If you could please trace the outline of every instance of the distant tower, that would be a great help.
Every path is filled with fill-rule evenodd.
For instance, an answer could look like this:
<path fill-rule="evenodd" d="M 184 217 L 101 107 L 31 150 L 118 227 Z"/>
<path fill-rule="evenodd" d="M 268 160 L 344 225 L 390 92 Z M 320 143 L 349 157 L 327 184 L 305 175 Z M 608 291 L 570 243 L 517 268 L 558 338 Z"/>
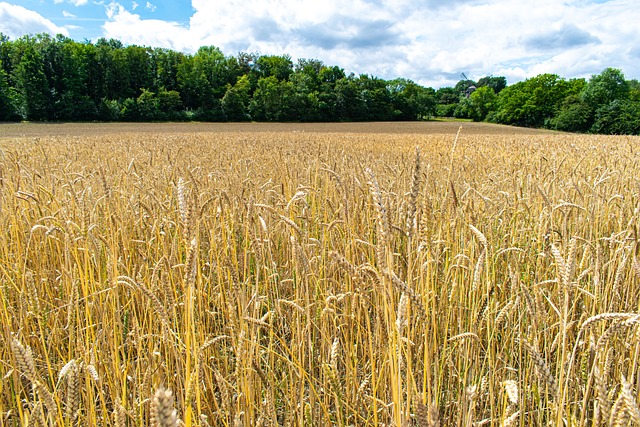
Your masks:
<path fill-rule="evenodd" d="M 472 84 L 466 88 L 465 91 L 465 97 L 468 98 L 469 98 L 472 93 L 477 89 L 475 85 Z M 470 81 L 464 72 L 462 72 L 461 75 L 462 79 L 466 81 Z"/>

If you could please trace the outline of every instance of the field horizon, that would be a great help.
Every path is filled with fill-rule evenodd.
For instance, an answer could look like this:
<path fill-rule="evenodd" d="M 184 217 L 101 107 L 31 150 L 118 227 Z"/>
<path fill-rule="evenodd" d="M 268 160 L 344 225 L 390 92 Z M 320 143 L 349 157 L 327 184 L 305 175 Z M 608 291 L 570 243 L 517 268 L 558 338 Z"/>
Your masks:
<path fill-rule="evenodd" d="M 363 133 L 448 134 L 454 135 L 462 125 L 464 134 L 514 134 L 518 135 L 563 133 L 544 129 L 524 128 L 483 122 L 435 121 L 417 122 L 346 122 L 314 123 L 273 123 L 251 122 L 229 123 L 179 122 L 107 123 L 56 123 L 48 122 L 0 123 L 0 137 L 25 137 L 77 135 L 142 132 L 143 133 L 153 133 L 252 132 L 305 132 L 328 133 Z"/>

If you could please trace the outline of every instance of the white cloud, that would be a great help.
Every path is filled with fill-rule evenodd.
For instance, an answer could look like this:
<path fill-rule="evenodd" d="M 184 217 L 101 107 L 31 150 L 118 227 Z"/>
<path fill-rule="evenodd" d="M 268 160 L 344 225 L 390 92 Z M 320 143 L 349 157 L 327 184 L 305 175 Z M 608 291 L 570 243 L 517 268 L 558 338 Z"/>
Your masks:
<path fill-rule="evenodd" d="M 197 49 L 198 45 L 198 40 L 193 40 L 189 30 L 177 23 L 167 21 L 147 19 L 141 19 L 140 15 L 129 12 L 122 6 L 116 3 L 111 3 L 107 8 L 108 21 L 102 26 L 105 37 L 118 39 L 125 44 L 134 44 L 158 47 L 164 47 L 182 51 L 193 51 Z"/>
<path fill-rule="evenodd" d="M 137 2 L 133 1 L 132 4 L 132 10 L 134 11 L 138 8 L 139 4 Z"/>
<path fill-rule="evenodd" d="M 155 5 L 147 1 L 145 8 L 151 11 L 151 12 L 155 12 L 157 8 Z"/>
<path fill-rule="evenodd" d="M 410 0 L 327 0 L 323 1 L 301 0 L 192 0 L 193 13 L 188 26 L 166 21 L 144 19 L 113 2 L 107 9 L 108 21 L 103 25 L 104 35 L 130 43 L 168 47 L 192 52 L 202 45 L 216 45 L 229 55 L 242 51 L 270 54 L 290 54 L 294 58 L 318 58 L 328 64 L 341 66 L 348 72 L 373 74 L 385 78 L 406 77 L 429 86 L 454 85 L 463 71 L 473 80 L 489 74 L 506 76 L 510 83 L 545 72 L 556 73 L 564 77 L 588 76 L 608 67 L 622 68 L 628 78 L 639 78 L 640 58 L 637 47 L 640 43 L 639 14 L 636 0 L 613 0 L 602 4 L 579 0 L 523 2 L 519 0 L 452 0 L 442 7 L 442 2 L 431 0 L 417 2 Z"/>
<path fill-rule="evenodd" d="M 0 31 L 11 38 L 17 38 L 26 34 L 48 33 L 53 35 L 58 34 L 62 34 L 68 37 L 69 33 L 66 28 L 57 26 L 50 20 L 45 18 L 36 12 L 27 9 L 21 6 L 14 5 L 4 2 L 0 2 Z"/>
<path fill-rule="evenodd" d="M 65 18 L 76 18 L 76 15 L 73 14 L 63 9 L 62 14 Z"/>
<path fill-rule="evenodd" d="M 83 6 L 87 4 L 88 2 L 88 0 L 68 0 L 68 4 L 69 3 L 75 6 Z M 61 4 L 65 2 L 65 0 L 54 0 L 54 4 Z"/>

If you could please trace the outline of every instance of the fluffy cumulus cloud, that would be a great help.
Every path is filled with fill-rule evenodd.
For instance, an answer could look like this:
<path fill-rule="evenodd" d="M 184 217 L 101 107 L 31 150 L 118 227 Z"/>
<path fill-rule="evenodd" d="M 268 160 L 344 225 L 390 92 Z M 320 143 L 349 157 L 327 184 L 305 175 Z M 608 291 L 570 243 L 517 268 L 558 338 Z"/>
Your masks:
<path fill-rule="evenodd" d="M 47 33 L 54 35 L 57 34 L 69 35 L 67 28 L 57 26 L 51 21 L 42 16 L 36 12 L 27 9 L 21 6 L 11 4 L 4 2 L 0 2 L 0 32 L 11 38 L 16 38 L 26 34 Z"/>
<path fill-rule="evenodd" d="M 190 34 L 190 30 L 174 22 L 151 19 L 141 19 L 140 15 L 129 12 L 122 5 L 115 3 L 111 3 L 107 8 L 107 15 L 108 19 L 103 26 L 103 30 L 106 37 L 118 39 L 125 44 L 138 44 L 159 47 L 165 47 L 181 51 L 193 51 L 198 44 L 198 42 L 192 39 Z"/>
<path fill-rule="evenodd" d="M 194 52 L 200 45 L 216 45 L 229 55 L 244 51 L 268 54 L 289 54 L 296 58 L 317 58 L 356 73 L 368 73 L 386 78 L 407 77 L 426 85 L 437 86 L 455 84 L 462 72 L 475 79 L 489 74 L 505 76 L 512 82 L 544 72 L 556 73 L 564 77 L 588 76 L 610 66 L 623 69 L 628 78 L 639 78 L 640 58 L 637 47 L 640 43 L 639 14 L 636 0 L 611 0 L 606 2 L 583 0 L 521 2 L 517 0 L 455 0 L 448 2 L 429 0 L 418 2 L 410 0 L 326 0 L 321 2 L 293 0 L 192 0 L 193 13 L 188 24 L 141 18 L 115 2 L 108 6 L 108 19 L 103 28 L 105 36 L 118 38 L 124 42 L 167 47 Z"/>

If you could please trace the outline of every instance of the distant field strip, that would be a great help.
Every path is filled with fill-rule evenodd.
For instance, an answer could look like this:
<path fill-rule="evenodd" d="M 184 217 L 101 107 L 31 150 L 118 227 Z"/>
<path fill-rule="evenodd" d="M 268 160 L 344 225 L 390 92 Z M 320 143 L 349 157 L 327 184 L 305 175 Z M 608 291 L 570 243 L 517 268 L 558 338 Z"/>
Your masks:
<path fill-rule="evenodd" d="M 458 136 L 459 123 L 244 125 L 167 124 L 0 125 L 0 426 L 336 426 L 594 426 L 640 424 L 638 397 L 640 346 L 640 262 L 637 257 L 640 207 L 640 137 L 576 135 L 465 123 Z"/>

